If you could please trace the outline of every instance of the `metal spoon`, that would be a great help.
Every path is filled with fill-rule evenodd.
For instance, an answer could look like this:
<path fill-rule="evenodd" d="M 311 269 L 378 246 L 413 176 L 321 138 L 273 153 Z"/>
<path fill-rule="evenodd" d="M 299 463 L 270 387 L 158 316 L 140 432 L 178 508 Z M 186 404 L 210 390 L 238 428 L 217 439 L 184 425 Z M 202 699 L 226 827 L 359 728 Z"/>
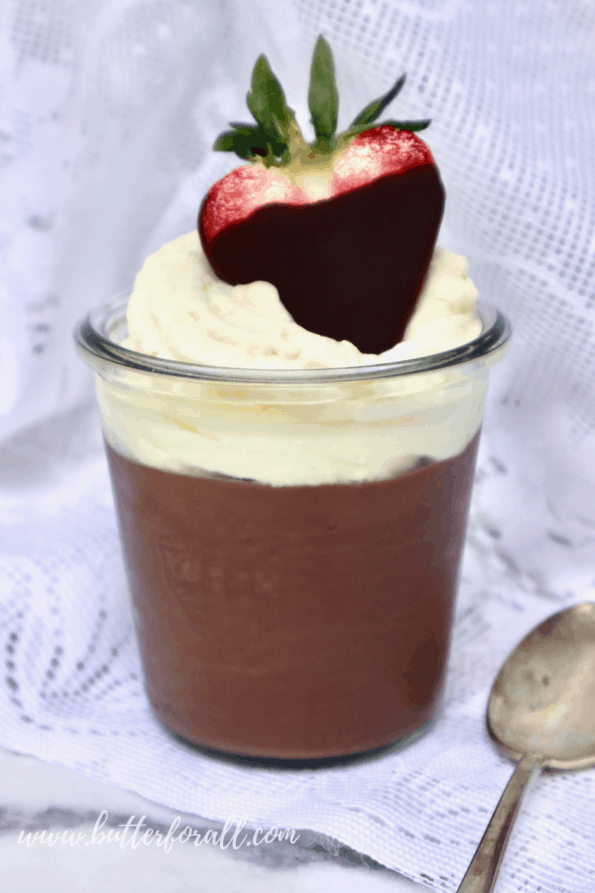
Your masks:
<path fill-rule="evenodd" d="M 583 603 L 553 615 L 525 637 L 508 657 L 495 680 L 489 699 L 487 717 L 488 729 L 498 748 L 518 764 L 499 802 L 457 893 L 489 893 L 493 890 L 512 826 L 530 782 L 545 768 L 570 770 L 595 765 L 595 603 Z"/>

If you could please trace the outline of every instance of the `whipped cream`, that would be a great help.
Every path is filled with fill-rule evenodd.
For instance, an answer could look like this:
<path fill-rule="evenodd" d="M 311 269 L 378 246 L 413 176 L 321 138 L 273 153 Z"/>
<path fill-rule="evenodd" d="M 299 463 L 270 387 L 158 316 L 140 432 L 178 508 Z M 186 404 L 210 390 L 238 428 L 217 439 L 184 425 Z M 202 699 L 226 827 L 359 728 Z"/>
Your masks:
<path fill-rule="evenodd" d="M 140 463 L 168 471 L 198 476 L 225 475 L 277 486 L 360 482 L 391 477 L 413 467 L 420 456 L 440 461 L 460 454 L 481 425 L 489 364 L 479 360 L 472 368 L 454 368 L 387 378 L 327 383 L 235 383 L 218 380 L 180 379 L 131 370 L 100 374 L 96 379 L 106 438 L 118 452 Z M 209 366 L 267 369 L 312 369 L 360 367 L 433 354 L 465 344 L 480 334 L 482 326 L 476 311 L 477 291 L 468 277 L 465 259 L 437 247 L 416 309 L 401 343 L 380 355 L 362 354 L 354 345 L 311 333 L 294 323 L 273 286 L 263 281 L 233 288 L 217 279 L 202 251 L 198 234 L 193 232 L 166 244 L 146 261 L 138 275 L 128 309 L 128 336 L 122 346 L 148 355 Z"/>
<path fill-rule="evenodd" d="M 127 314 L 129 335 L 123 346 L 151 356 L 205 365 L 265 369 L 300 369 L 339 368 L 370 365 L 424 356 L 457 347 L 472 340 L 481 333 L 481 325 L 475 309 L 478 292 L 468 276 L 467 263 L 464 258 L 440 248 L 435 249 L 422 292 L 402 342 L 380 355 L 362 353 L 352 344 L 309 332 L 294 322 L 273 285 L 260 281 L 245 285 L 231 286 L 218 279 L 203 251 L 197 230 L 166 243 L 146 260 L 136 279 Z"/>

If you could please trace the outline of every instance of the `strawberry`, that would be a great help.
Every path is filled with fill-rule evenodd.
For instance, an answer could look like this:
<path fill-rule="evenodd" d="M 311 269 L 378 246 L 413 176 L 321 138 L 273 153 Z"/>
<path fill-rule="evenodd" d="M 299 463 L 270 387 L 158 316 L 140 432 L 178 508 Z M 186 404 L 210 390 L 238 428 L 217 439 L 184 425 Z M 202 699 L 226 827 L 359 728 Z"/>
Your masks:
<path fill-rule="evenodd" d="M 388 93 L 365 108 L 345 132 L 336 137 L 338 101 L 331 50 L 324 38 L 319 36 L 312 61 L 309 103 L 316 139 L 311 145 L 306 142 L 264 55 L 255 64 L 247 104 L 257 124 L 235 124 L 214 143 L 217 151 L 233 151 L 249 162 L 228 174 L 212 186 L 200 208 L 198 226 L 203 248 L 217 276 L 232 285 L 264 280 L 276 286 L 281 300 L 296 322 L 311 332 L 354 343 L 364 353 L 381 353 L 400 341 L 414 309 L 431 258 L 443 212 L 444 190 L 429 148 L 414 132 L 427 127 L 430 121 L 388 121 L 370 126 L 400 91 L 406 79 L 403 75 Z"/>

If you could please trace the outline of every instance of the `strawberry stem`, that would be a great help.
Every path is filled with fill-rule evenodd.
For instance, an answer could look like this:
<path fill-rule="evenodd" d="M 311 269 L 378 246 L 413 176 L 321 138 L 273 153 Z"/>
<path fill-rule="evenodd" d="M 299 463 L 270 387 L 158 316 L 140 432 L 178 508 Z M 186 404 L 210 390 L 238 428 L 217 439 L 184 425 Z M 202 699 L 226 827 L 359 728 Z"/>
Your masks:
<path fill-rule="evenodd" d="M 251 88 L 246 97 L 247 105 L 257 124 L 231 123 L 231 131 L 226 131 L 219 136 L 213 147 L 216 151 L 233 151 L 244 160 L 257 161 L 267 167 L 284 167 L 294 164 L 306 166 L 328 165 L 328 155 L 347 146 L 355 136 L 375 126 L 391 126 L 398 130 L 419 131 L 429 126 L 431 120 L 409 121 L 388 121 L 373 125 L 377 118 L 402 89 L 407 75 L 402 75 L 387 93 L 364 108 L 354 120 L 348 129 L 337 138 L 335 134 L 337 125 L 339 100 L 335 79 L 335 70 L 331 47 L 321 34 L 316 43 L 311 64 L 308 103 L 316 139 L 311 145 L 306 142 L 295 118 L 294 110 L 288 107 L 282 87 L 272 71 L 265 55 L 259 55 L 252 73 Z"/>

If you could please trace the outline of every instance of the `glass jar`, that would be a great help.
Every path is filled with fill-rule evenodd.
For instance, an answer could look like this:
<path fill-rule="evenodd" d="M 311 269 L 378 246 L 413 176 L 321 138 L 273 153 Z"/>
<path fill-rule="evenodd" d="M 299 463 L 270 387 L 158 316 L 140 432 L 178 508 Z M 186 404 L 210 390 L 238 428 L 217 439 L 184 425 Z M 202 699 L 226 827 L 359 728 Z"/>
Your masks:
<path fill-rule="evenodd" d="M 316 765 L 342 761 L 408 742 L 429 727 L 438 710 L 447 661 L 458 573 L 489 370 L 503 355 L 510 335 L 509 323 L 493 307 L 481 306 L 482 334 L 462 347 L 413 360 L 341 369 L 270 371 L 208 367 L 155 358 L 126 349 L 126 296 L 94 310 L 76 331 L 77 344 L 94 371 L 148 694 L 157 718 L 177 737 L 210 753 L 272 765 Z"/>

